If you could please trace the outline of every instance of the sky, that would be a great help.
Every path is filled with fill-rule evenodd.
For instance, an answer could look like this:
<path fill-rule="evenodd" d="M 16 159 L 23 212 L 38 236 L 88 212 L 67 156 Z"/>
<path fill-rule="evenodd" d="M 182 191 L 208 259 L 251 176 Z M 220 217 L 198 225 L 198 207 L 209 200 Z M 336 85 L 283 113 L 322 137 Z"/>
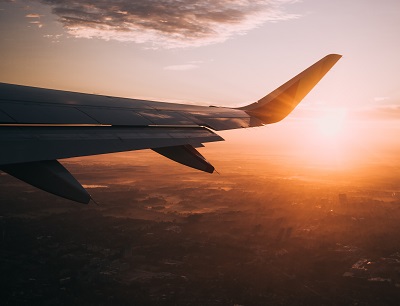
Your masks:
<path fill-rule="evenodd" d="M 250 148 L 258 144 L 262 147 L 282 147 L 323 154 L 348 156 L 350 150 L 355 160 L 367 151 L 373 151 L 383 143 L 400 148 L 397 138 L 400 128 L 400 1 L 344 0 L 268 0 L 264 1 L 230 0 L 215 1 L 207 0 L 155 0 L 149 1 L 127 0 L 0 0 L 0 82 L 118 96 L 203 105 L 240 106 L 256 101 L 325 55 L 333 52 L 344 56 L 306 98 L 289 118 L 278 124 L 249 131 L 233 131 L 222 133 L 226 139 Z"/>

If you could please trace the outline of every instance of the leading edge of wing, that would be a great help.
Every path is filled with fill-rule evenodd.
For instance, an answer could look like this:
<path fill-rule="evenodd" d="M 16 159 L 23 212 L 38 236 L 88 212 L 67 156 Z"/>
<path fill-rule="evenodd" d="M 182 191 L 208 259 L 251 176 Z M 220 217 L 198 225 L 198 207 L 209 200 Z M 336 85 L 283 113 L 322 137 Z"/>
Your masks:
<path fill-rule="evenodd" d="M 82 124 L 128 126 L 204 126 L 217 131 L 252 127 L 277 122 L 285 118 L 300 102 L 333 66 L 342 56 L 335 54 L 329 54 L 257 102 L 238 108 L 201 106 L 113 97 L 72 92 L 1 83 L 0 84 L 0 125 L 43 124 L 60 124 L 77 125 Z"/>

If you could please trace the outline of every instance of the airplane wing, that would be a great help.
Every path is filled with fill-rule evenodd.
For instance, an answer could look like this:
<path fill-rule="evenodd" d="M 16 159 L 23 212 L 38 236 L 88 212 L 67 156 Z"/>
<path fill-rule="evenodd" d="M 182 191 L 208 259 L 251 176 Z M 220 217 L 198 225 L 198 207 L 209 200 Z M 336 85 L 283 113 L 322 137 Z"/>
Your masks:
<path fill-rule="evenodd" d="M 212 173 L 215 168 L 195 149 L 204 143 L 224 140 L 213 131 L 254 127 L 277 122 L 285 118 L 334 65 L 342 56 L 332 53 L 323 58 L 257 102 L 240 108 L 210 107 L 178 104 L 96 95 L 0 83 L 0 169 L 5 172 L 27 183 L 46 191 L 71 200 L 87 204 L 92 198 L 76 179 L 59 163 L 57 159 L 152 148 L 156 152 L 179 163 L 207 172 Z"/>

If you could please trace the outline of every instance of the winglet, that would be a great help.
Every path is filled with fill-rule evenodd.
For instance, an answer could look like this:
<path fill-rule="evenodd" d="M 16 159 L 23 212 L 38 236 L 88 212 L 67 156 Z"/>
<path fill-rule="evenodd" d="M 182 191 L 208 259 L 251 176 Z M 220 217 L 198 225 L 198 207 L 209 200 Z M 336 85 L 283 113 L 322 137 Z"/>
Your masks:
<path fill-rule="evenodd" d="M 342 56 L 337 54 L 331 54 L 326 56 L 296 76 L 263 98 L 256 102 L 238 109 L 243 110 L 251 116 L 258 118 L 265 124 L 279 122 L 292 112 L 293 110 L 301 101 L 336 63 Z"/>

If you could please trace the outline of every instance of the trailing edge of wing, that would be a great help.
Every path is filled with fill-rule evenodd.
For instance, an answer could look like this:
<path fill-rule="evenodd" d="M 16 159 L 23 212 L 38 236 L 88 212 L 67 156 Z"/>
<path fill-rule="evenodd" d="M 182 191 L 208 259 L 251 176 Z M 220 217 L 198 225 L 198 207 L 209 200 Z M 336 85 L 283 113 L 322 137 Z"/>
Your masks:
<path fill-rule="evenodd" d="M 50 160 L 46 161 L 30 162 L 25 163 L 2 165 L 0 169 L 9 174 L 31 185 L 43 190 L 70 200 L 86 204 L 90 201 L 91 197 L 83 187 L 72 175 L 69 171 L 56 160 Z"/>
<path fill-rule="evenodd" d="M 198 146 L 205 142 L 221 141 L 224 139 L 208 129 L 201 127 L 134 127 L 100 126 L 50 127 L 46 126 L 28 127 L 21 126 L 19 127 L 1 127 L 0 142 L 2 150 L 0 150 L 0 170 L 2 165 L 32 162 L 43 160 L 53 160 L 74 157 L 153 148 L 177 146 L 189 144 L 194 146 Z"/>
<path fill-rule="evenodd" d="M 238 109 L 243 110 L 249 115 L 259 119 L 265 124 L 275 123 L 280 121 L 293 111 L 293 110 L 334 65 L 342 56 L 337 54 L 331 54 L 326 56 L 296 76 L 260 100 L 259 101 Z"/>

